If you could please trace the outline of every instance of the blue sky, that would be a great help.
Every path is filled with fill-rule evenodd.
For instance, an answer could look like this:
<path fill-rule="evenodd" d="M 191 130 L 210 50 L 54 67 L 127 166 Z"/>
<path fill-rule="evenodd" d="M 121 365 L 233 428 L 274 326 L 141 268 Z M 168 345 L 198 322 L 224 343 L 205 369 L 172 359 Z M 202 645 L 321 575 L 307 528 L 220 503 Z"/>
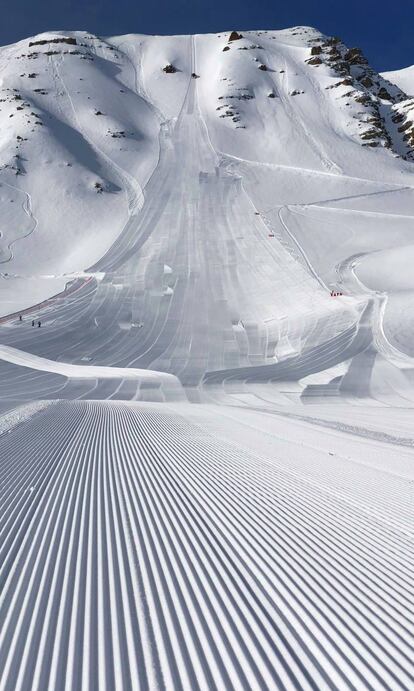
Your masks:
<path fill-rule="evenodd" d="M 0 45 L 7 44 L 48 29 L 85 29 L 102 36 L 129 33 L 157 33 L 161 34 L 214 32 L 226 29 L 276 29 L 299 25 L 311 25 L 328 34 L 339 35 L 347 44 L 361 47 L 376 70 L 395 69 L 414 64 L 414 43 L 412 36 L 414 21 L 414 0 L 393 0 L 387 3 L 387 11 L 382 0 L 286 0 L 182 0 L 64 0 L 9 0 L 5 11 L 6 0 L 1 1 Z"/>

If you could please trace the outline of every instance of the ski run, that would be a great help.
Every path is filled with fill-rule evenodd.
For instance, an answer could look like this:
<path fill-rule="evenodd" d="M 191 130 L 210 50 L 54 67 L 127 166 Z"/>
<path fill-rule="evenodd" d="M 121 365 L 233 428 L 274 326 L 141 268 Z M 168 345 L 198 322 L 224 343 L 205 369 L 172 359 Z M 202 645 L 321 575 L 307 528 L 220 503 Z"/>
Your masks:
<path fill-rule="evenodd" d="M 360 51 L 307 26 L 279 31 L 232 31 L 198 36 L 122 36 L 103 39 L 81 31 L 54 31 L 0 49 L 0 691 L 261 690 L 407 690 L 414 688 L 414 339 L 414 132 L 414 68 L 378 75 Z"/>

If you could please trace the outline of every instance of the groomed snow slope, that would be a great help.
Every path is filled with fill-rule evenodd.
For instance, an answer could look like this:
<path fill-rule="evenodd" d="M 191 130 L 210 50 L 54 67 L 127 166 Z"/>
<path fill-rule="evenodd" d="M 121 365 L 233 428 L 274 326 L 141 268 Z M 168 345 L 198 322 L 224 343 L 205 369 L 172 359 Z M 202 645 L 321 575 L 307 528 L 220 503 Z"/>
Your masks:
<path fill-rule="evenodd" d="M 52 32 L 0 50 L 0 261 L 0 691 L 174 689 L 411 689 L 414 681 L 413 522 L 412 518 L 414 362 L 414 289 L 411 266 L 414 201 L 410 98 L 371 69 L 360 52 L 304 26 L 286 31 L 170 37 L 131 35 L 102 40 L 84 32 Z"/>
<path fill-rule="evenodd" d="M 410 689 L 414 673 L 410 627 L 413 614 L 410 509 L 410 483 L 412 479 L 412 451 L 396 446 L 371 449 L 364 440 L 309 430 L 306 425 L 256 412 L 215 409 L 201 412 L 197 406 L 178 408 L 98 402 L 59 403 L 27 422 L 17 437 L 10 435 L 1 444 L 7 494 L 2 506 L 2 631 L 0 641 L 1 689 L 210 689 Z"/>

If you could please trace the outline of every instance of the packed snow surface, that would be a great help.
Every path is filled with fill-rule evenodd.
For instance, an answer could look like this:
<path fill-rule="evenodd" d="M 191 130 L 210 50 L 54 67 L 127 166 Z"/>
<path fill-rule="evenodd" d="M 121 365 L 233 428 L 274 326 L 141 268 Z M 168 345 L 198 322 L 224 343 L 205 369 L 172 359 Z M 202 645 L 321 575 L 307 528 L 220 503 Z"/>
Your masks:
<path fill-rule="evenodd" d="M 413 502 L 414 450 L 412 411 L 414 403 L 414 102 L 407 72 L 376 74 L 360 51 L 305 26 L 287 30 L 168 37 L 132 35 L 102 39 L 84 32 L 47 32 L 0 50 L 0 691 L 59 689 L 411 689 L 414 682 Z"/>

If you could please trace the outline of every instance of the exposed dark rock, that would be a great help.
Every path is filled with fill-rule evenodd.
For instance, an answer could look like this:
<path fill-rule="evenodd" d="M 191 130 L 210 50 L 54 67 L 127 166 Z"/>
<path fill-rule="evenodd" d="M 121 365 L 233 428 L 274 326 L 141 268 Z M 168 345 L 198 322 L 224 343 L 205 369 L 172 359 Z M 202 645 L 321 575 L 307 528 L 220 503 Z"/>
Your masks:
<path fill-rule="evenodd" d="M 335 52 L 331 51 L 333 52 L 328 52 L 327 56 L 327 60 L 330 62 L 335 62 L 341 59 L 341 55 L 340 53 L 336 51 Z"/>
<path fill-rule="evenodd" d="M 274 92 L 270 92 L 268 95 L 269 98 L 276 98 L 276 94 Z"/>
<path fill-rule="evenodd" d="M 371 88 L 373 86 L 373 82 L 371 78 L 367 75 L 366 75 L 361 78 L 359 78 L 360 83 L 367 88 Z"/>
<path fill-rule="evenodd" d="M 378 138 L 382 134 L 376 129 L 370 129 L 372 130 L 368 130 L 365 132 L 361 133 L 361 139 L 366 140 L 370 140 Z"/>
<path fill-rule="evenodd" d="M 311 55 L 313 56 L 320 55 L 322 52 L 322 46 L 318 45 L 317 46 L 313 46 L 311 49 Z"/>
<path fill-rule="evenodd" d="M 230 47 L 229 46 L 226 46 L 223 48 L 223 52 L 229 51 L 230 49 Z"/>
<path fill-rule="evenodd" d="M 32 78 L 32 79 L 37 77 L 38 76 L 37 73 L 30 73 L 29 75 L 28 73 L 28 78 Z"/>
<path fill-rule="evenodd" d="M 361 49 L 355 47 L 350 49 L 345 53 L 344 58 L 345 61 L 352 65 L 364 65 L 369 63 L 363 54 Z"/>
<path fill-rule="evenodd" d="M 378 92 L 378 97 L 383 100 L 386 100 L 391 101 L 392 99 L 391 95 L 389 93 L 385 87 L 381 87 Z"/>
<path fill-rule="evenodd" d="M 199 75 L 194 72 L 191 75 L 191 77 L 195 79 L 199 78 Z"/>
<path fill-rule="evenodd" d="M 341 76 L 348 76 L 350 73 L 350 66 L 347 62 L 343 61 L 341 61 L 337 63 L 336 68 Z"/>
<path fill-rule="evenodd" d="M 177 69 L 174 65 L 170 64 L 167 64 L 166 66 L 162 68 L 164 72 L 169 74 L 178 72 L 177 71 Z"/>
<path fill-rule="evenodd" d="M 31 47 L 37 45 L 46 45 L 50 43 L 65 43 L 71 45 L 77 45 L 77 43 L 76 38 L 70 37 L 57 37 L 59 38 L 49 39 L 45 39 L 29 42 L 29 47 Z"/>
<path fill-rule="evenodd" d="M 267 71 L 268 69 L 266 65 L 264 64 L 260 64 L 258 68 L 263 71 Z"/>
<path fill-rule="evenodd" d="M 401 132 L 406 132 L 413 124 L 412 122 L 408 121 L 406 121 L 402 126 L 398 128 L 398 132 L 403 133 Z"/>
<path fill-rule="evenodd" d="M 314 65 L 314 66 L 322 64 L 322 59 L 316 56 L 311 58 L 306 61 L 309 65 Z"/>
<path fill-rule="evenodd" d="M 355 98 L 355 101 L 364 105 L 368 105 L 371 104 L 371 98 L 366 94 L 361 94 Z"/>
<path fill-rule="evenodd" d="M 229 37 L 229 42 L 232 41 L 239 40 L 244 37 L 240 34 L 236 31 L 232 31 Z"/>

